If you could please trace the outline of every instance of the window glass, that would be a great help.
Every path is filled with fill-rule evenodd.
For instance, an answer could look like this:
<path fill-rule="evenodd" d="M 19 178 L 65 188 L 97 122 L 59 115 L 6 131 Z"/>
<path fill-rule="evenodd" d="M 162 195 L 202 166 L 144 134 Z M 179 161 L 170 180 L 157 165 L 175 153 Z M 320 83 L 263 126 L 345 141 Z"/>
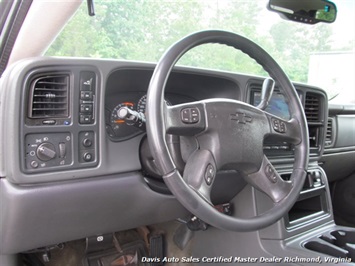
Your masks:
<path fill-rule="evenodd" d="M 2 36 L 3 31 L 6 20 L 10 11 L 11 7 L 13 3 L 13 0 L 0 0 L 0 36 Z"/>
<path fill-rule="evenodd" d="M 96 17 L 88 17 L 85 1 L 74 17 L 68 24 L 49 49 L 45 55 L 90 57 L 97 58 L 108 58 L 156 62 L 169 46 L 184 36 L 196 31 L 210 29 L 221 29 L 231 31 L 247 37 L 256 42 L 272 55 L 293 81 L 306 83 L 318 86 L 326 90 L 330 99 L 340 94 L 347 92 L 346 101 L 355 101 L 355 89 L 354 75 L 349 73 L 355 73 L 354 59 L 355 11 L 355 0 L 344 0 L 336 1 L 338 12 L 337 20 L 333 24 L 320 23 L 313 25 L 309 25 L 287 21 L 280 18 L 277 14 L 266 9 L 267 0 L 236 0 L 232 1 L 222 0 L 157 1 L 129 0 L 119 1 L 95 1 Z M 211 44 L 195 48 L 183 57 L 178 63 L 182 65 L 224 70 L 259 75 L 265 75 L 264 70 L 255 62 L 241 52 L 228 47 L 216 44 Z"/>

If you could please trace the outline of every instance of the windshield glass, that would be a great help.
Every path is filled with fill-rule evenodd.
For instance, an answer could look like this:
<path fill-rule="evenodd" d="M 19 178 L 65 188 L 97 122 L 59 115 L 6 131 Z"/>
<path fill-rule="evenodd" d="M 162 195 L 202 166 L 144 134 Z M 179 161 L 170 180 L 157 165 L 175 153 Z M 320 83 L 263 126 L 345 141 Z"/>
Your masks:
<path fill-rule="evenodd" d="M 320 23 L 313 25 L 309 25 L 287 21 L 280 18 L 278 14 L 268 11 L 266 7 L 268 1 L 262 0 L 237 0 L 233 1 L 221 0 L 155 1 L 133 0 L 107 1 L 100 1 L 95 1 L 96 16 L 90 18 L 87 13 L 86 1 L 47 51 L 46 55 L 121 59 L 157 62 L 167 48 L 172 44 L 186 35 L 196 31 L 210 29 L 221 29 L 235 32 L 251 39 L 261 46 L 273 56 L 293 81 L 315 85 L 327 91 L 329 99 L 349 102 L 355 102 L 354 88 L 355 58 L 354 38 L 355 34 L 355 21 L 353 16 L 355 9 L 355 1 L 351 0 L 334 1 L 338 9 L 338 18 L 333 24 Z M 266 75 L 263 69 L 254 61 L 244 54 L 229 47 L 215 44 L 211 44 L 198 47 L 189 52 L 177 63 L 182 65 L 215 69 L 259 75 Z"/>

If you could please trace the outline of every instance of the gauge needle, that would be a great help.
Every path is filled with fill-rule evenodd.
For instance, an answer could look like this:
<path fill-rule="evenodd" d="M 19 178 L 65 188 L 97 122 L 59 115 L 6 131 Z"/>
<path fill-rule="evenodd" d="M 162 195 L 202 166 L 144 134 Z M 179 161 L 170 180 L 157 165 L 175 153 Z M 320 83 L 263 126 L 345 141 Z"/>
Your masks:
<path fill-rule="evenodd" d="M 115 123 L 124 123 L 126 121 L 124 120 L 115 120 Z"/>

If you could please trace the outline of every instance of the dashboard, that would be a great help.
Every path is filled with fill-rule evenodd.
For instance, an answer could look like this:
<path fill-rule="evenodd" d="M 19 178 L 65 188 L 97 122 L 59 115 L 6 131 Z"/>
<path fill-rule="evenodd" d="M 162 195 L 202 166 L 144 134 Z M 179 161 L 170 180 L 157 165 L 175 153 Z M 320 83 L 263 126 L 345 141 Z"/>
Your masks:
<path fill-rule="evenodd" d="M 96 60 L 41 59 L 26 62 L 17 70 L 16 88 L 21 86 L 22 90 L 15 89 L 6 95 L 5 101 L 19 103 L 11 106 L 15 118 L 8 121 L 9 125 L 13 123 L 13 132 L 7 132 L 9 137 L 17 139 L 13 144 L 8 144 L 7 150 L 16 150 L 20 152 L 12 154 L 20 157 L 7 171 L 11 173 L 9 177 L 16 183 L 30 183 L 47 182 L 88 177 L 94 175 L 102 175 L 133 171 L 140 171 L 142 166 L 139 155 L 145 132 L 119 117 L 118 110 L 123 107 L 145 114 L 146 108 L 146 94 L 155 65 L 142 63 Z M 171 105 L 213 98 L 224 98 L 247 102 L 256 106 L 260 101 L 260 95 L 263 78 L 246 75 L 189 68 L 176 67 L 171 74 L 166 85 L 165 101 Z M 327 111 L 327 102 L 326 95 L 321 89 L 301 84 L 294 84 L 304 107 L 308 123 L 312 158 L 317 159 L 323 151 Z M 266 111 L 286 120 L 290 119 L 293 111 L 289 110 L 287 99 L 277 84 Z M 276 158 L 292 159 L 293 150 L 291 145 L 266 139 L 264 145 L 264 150 L 266 154 Z M 72 175 L 62 175 L 61 171 L 77 171 Z M 118 166 L 115 160 L 121 161 Z"/>
<path fill-rule="evenodd" d="M 9 229 L 2 231 L 1 240 L 7 245 L 0 247 L 3 252 L 13 253 L 105 232 L 110 232 L 167 221 L 186 216 L 187 212 L 169 192 L 159 176 L 153 176 L 144 169 L 142 154 L 146 154 L 147 163 L 151 163 L 145 132 L 138 128 L 123 122 L 117 116 L 117 110 L 123 106 L 142 113 L 146 110 L 146 94 L 155 64 L 108 60 L 44 58 L 34 58 L 17 63 L 7 70 L 1 80 L 1 124 L 5 126 L 0 129 L 0 178 L 2 192 L 0 196 L 6 207 L 1 216 L 1 225 Z M 257 104 L 263 81 L 262 77 L 192 68 L 175 67 L 166 85 L 165 100 L 171 105 L 213 98 L 224 98 Z M 300 84 L 295 84 L 306 113 L 310 135 L 311 153 L 310 160 L 316 161 L 323 149 L 327 114 L 326 94 L 320 89 Z M 242 177 L 234 178 L 238 172 L 221 173 L 211 194 L 214 203 L 225 202 L 245 187 L 245 182 Z M 292 147 L 286 143 L 276 143 L 272 140 L 265 139 L 264 151 L 271 159 L 285 164 L 293 162 Z M 268 111 L 285 119 L 293 114 L 288 108 L 287 99 L 277 85 Z M 179 141 L 171 138 L 171 144 L 176 146 Z M 130 219 L 122 219 L 122 212 Z M 23 236 L 14 238 L 13 234 Z"/>

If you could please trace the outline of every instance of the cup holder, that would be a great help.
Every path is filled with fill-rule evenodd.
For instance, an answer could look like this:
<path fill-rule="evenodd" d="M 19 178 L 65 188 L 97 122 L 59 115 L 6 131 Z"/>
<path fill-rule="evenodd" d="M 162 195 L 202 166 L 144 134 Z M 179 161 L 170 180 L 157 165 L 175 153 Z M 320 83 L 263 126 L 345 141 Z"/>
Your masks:
<path fill-rule="evenodd" d="M 336 230 L 311 239 L 303 245 L 304 247 L 310 250 L 321 253 L 336 257 L 345 258 L 349 258 L 353 261 L 355 261 L 355 231 L 340 230 Z"/>

